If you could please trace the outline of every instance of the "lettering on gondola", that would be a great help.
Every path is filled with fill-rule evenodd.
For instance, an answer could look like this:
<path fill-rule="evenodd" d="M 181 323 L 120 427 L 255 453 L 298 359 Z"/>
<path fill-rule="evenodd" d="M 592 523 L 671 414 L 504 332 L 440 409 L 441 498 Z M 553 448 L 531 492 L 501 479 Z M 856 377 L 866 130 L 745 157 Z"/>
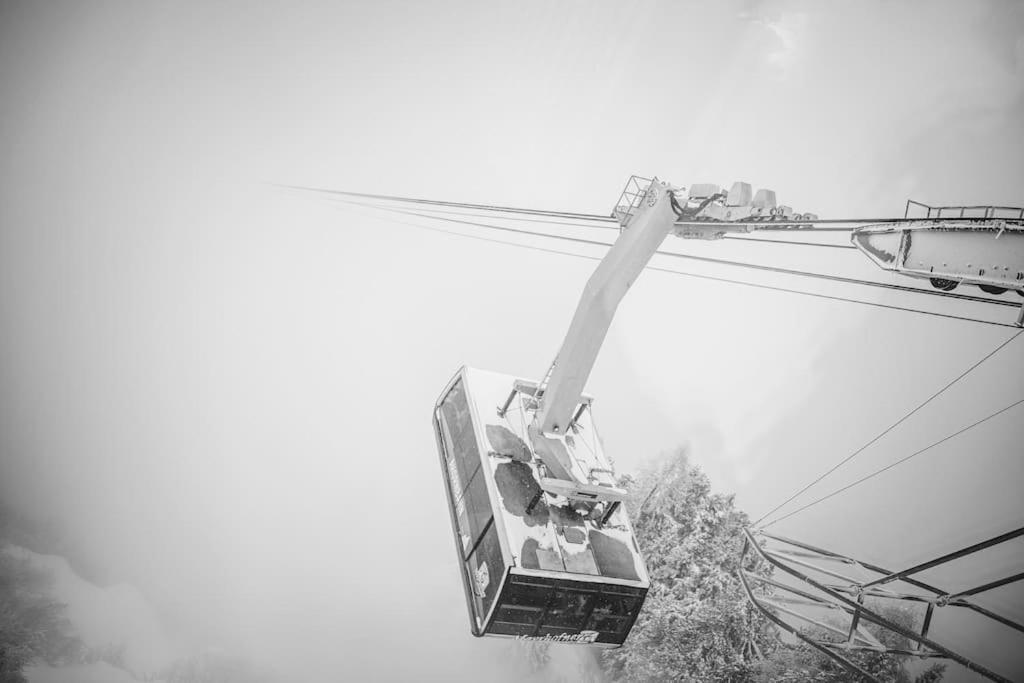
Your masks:
<path fill-rule="evenodd" d="M 597 631 L 586 630 L 573 634 L 567 633 L 538 636 L 520 635 L 515 638 L 519 640 L 553 642 L 587 644 L 595 643 L 599 634 Z"/>

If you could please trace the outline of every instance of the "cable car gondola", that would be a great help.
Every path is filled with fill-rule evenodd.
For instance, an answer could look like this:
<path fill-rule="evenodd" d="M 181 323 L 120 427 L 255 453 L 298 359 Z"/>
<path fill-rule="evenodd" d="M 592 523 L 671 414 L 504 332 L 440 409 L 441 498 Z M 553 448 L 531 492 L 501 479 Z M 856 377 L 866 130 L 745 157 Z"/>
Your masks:
<path fill-rule="evenodd" d="M 550 493 L 542 488 L 542 482 L 550 483 L 550 472 L 532 446 L 527 429 L 537 408 L 537 385 L 505 375 L 463 367 L 448 384 L 436 405 L 433 418 L 473 635 L 613 646 L 622 645 L 638 614 L 650 584 L 626 510 L 616 501 L 600 500 L 595 496 Z M 589 469 L 589 476 L 612 475 L 591 417 L 590 398 L 584 397 L 565 436 L 579 454 L 573 464 Z"/>

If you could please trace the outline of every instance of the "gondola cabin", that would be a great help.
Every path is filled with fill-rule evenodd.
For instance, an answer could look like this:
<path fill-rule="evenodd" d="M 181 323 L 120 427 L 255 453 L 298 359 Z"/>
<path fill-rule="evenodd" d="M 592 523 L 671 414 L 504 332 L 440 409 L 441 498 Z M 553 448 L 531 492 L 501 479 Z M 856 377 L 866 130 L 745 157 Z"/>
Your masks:
<path fill-rule="evenodd" d="M 514 377 L 463 367 L 447 385 L 435 407 L 433 419 L 472 631 L 475 636 L 493 635 L 524 639 L 617 646 L 622 644 L 635 621 L 649 587 L 649 579 L 625 508 L 616 501 L 589 499 L 585 492 L 560 495 L 542 459 L 533 450 L 528 428 L 537 409 L 537 385 Z M 594 481 L 613 476 L 592 421 L 589 398 L 584 397 L 564 435 L 575 454 L 573 464 Z"/>

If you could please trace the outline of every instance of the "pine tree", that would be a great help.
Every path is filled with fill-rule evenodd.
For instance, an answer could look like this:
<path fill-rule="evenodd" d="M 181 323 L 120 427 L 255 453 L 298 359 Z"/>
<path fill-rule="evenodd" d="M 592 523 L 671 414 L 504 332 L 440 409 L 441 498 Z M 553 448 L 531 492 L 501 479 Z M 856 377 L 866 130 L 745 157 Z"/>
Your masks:
<path fill-rule="evenodd" d="M 80 642 L 70 634 L 70 625 L 64 616 L 65 606 L 48 597 L 49 577 L 26 559 L 16 557 L 0 545 L 0 683 L 22 683 L 25 679 L 22 673 L 23 668 L 30 663 L 41 661 L 51 664 L 58 664 L 75 660 L 80 650 Z"/>
<path fill-rule="evenodd" d="M 621 681 L 660 681 L 744 683 L 838 683 L 850 680 L 850 674 L 835 661 L 800 643 L 784 642 L 766 619 L 750 604 L 738 577 L 747 515 L 735 507 L 733 495 L 712 494 L 708 477 L 698 468 L 689 464 L 685 450 L 679 450 L 656 466 L 647 469 L 637 478 L 624 477 L 620 483 L 631 493 L 627 504 L 651 579 L 651 588 L 643 609 L 624 647 L 604 654 L 603 665 L 610 678 Z M 933 665 L 914 677 L 908 671 L 903 658 L 874 652 L 853 652 L 847 656 L 879 680 L 896 683 L 936 683 L 945 671 L 942 664 Z M 913 629 L 914 613 L 902 606 L 881 604 L 874 607 L 890 620 Z M 904 649 L 910 646 L 906 639 L 892 632 L 866 625 L 887 646 Z M 771 566 L 748 555 L 746 570 L 770 577 Z M 809 634 L 821 637 L 827 634 L 810 629 Z"/>
<path fill-rule="evenodd" d="M 647 470 L 637 479 L 624 478 L 623 482 L 632 495 L 628 505 L 651 578 L 651 589 L 644 607 L 624 648 L 605 654 L 605 669 L 614 679 L 626 681 L 749 681 L 757 667 L 759 657 L 777 646 L 777 638 L 749 604 L 737 576 L 744 526 L 750 522 L 745 514 L 735 508 L 733 495 L 712 494 L 708 479 L 700 469 L 689 464 L 685 451 L 679 450 L 659 466 Z"/>

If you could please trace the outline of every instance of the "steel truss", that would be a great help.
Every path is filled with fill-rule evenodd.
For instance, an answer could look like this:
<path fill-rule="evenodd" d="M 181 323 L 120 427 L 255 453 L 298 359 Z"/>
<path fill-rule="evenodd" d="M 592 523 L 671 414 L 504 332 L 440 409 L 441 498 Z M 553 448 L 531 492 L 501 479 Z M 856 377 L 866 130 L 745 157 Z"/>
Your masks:
<path fill-rule="evenodd" d="M 924 658 L 947 658 L 991 680 L 1010 683 L 1008 679 L 929 638 L 928 634 L 935 612 L 945 608 L 960 608 L 972 611 L 1024 634 L 1024 624 L 993 612 L 971 601 L 969 597 L 1024 580 L 1024 571 L 953 593 L 913 578 L 920 573 L 1024 536 L 1024 527 L 1011 531 L 897 572 L 797 541 L 765 532 L 746 529 L 739 577 L 751 603 L 777 626 L 834 660 L 851 673 L 871 682 L 878 680 L 849 659 L 843 652 L 864 651 Z M 888 619 L 864 604 L 868 597 L 926 604 L 925 615 L 920 630 L 909 629 Z M 793 578 L 804 587 L 746 570 L 750 552 Z M 902 636 L 913 643 L 913 650 L 888 647 L 863 627 L 865 621 Z M 814 617 L 811 613 L 826 611 L 851 618 L 847 629 Z M 840 639 L 834 640 L 813 636 L 794 625 L 794 621 L 812 625 Z M 897 581 L 919 592 L 892 590 L 884 587 Z M 771 587 L 769 594 L 755 595 L 751 582 Z M 827 565 L 845 565 L 846 571 L 837 571 Z M 862 578 L 849 577 L 851 570 L 860 573 Z"/>

